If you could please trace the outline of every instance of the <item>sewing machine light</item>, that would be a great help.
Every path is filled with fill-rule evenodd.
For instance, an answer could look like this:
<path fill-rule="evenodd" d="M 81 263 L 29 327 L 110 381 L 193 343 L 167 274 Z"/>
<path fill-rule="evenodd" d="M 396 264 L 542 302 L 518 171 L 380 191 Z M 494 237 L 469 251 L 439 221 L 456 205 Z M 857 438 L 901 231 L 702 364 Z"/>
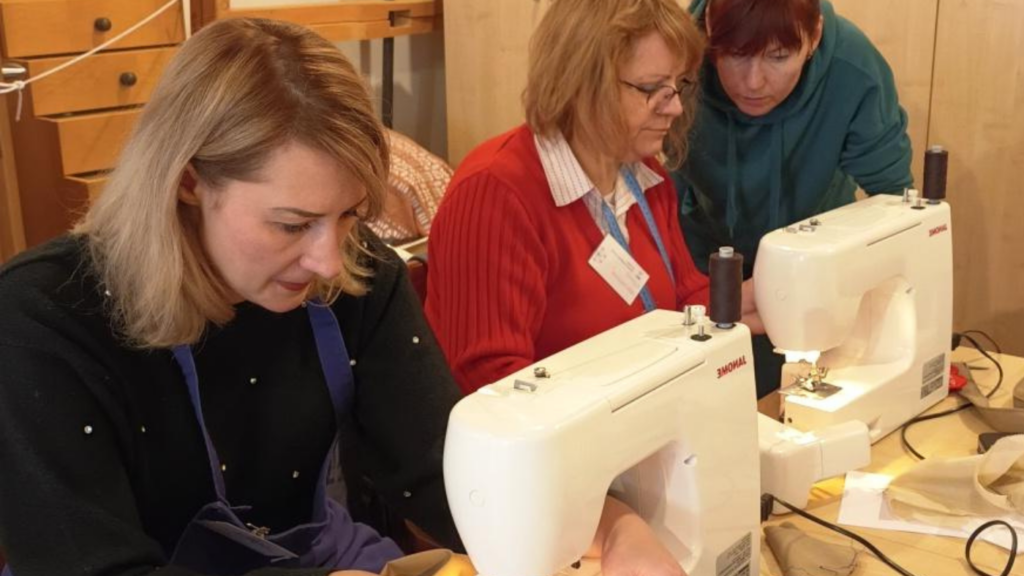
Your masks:
<path fill-rule="evenodd" d="M 820 351 L 792 351 L 786 350 L 781 352 L 785 353 L 786 363 L 795 363 L 804 362 L 816 365 L 821 355 Z"/>

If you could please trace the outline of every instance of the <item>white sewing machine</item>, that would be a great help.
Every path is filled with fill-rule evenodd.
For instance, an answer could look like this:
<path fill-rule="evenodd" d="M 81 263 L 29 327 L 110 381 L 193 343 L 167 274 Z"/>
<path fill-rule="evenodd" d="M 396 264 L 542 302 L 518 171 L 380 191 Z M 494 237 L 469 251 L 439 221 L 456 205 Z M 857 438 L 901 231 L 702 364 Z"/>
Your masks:
<path fill-rule="evenodd" d="M 880 194 L 767 234 L 761 241 L 754 270 L 754 286 L 759 312 L 772 343 L 786 352 L 788 362 L 801 356 L 812 361 L 820 354 L 815 369 L 793 387 L 784 382 L 786 423 L 806 432 L 853 420 L 865 423 L 873 443 L 947 396 L 952 324 L 952 270 L 950 209 L 944 202 L 928 203 Z"/>
<path fill-rule="evenodd" d="M 693 340 L 698 325 L 683 326 L 684 314 L 657 310 L 592 338 L 485 387 L 460 401 L 451 413 L 444 452 L 444 474 L 448 499 L 458 529 L 474 564 L 482 576 L 549 576 L 579 560 L 594 539 L 605 498 L 610 489 L 646 519 L 690 576 L 753 576 L 759 564 L 759 480 L 755 394 L 749 330 L 740 324 L 729 331 L 706 326 L 707 341 Z"/>

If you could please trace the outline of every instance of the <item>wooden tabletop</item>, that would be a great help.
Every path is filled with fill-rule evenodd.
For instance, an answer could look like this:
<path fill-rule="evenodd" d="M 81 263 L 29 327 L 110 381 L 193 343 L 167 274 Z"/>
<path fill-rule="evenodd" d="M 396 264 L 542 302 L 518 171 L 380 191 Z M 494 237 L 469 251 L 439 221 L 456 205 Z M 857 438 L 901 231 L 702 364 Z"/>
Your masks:
<path fill-rule="evenodd" d="M 964 559 L 965 539 L 851 527 L 845 527 L 867 539 L 905 569 L 919 576 L 945 576 L 974 575 Z M 927 457 L 957 457 L 977 454 L 977 435 L 992 430 L 976 416 L 972 408 L 949 416 L 916 424 L 908 430 L 908 439 L 916 450 Z M 872 446 L 872 462 L 862 471 L 895 476 L 913 467 L 918 461 L 903 450 L 898 430 Z M 844 485 L 842 477 L 815 484 L 805 510 L 827 521 L 835 522 L 838 517 Z M 1005 355 L 994 355 L 1001 362 L 1004 372 L 1003 385 L 992 398 L 994 406 L 1011 406 L 1013 387 L 1024 378 L 1024 358 Z M 975 350 L 960 348 L 953 355 L 954 361 L 968 362 L 970 366 L 989 368 L 972 372 L 980 388 L 987 392 L 996 383 L 998 374 L 993 365 Z M 992 574 L 999 574 L 1006 564 L 1007 550 L 979 540 L 973 546 L 972 559 L 978 567 Z M 851 545 L 852 540 L 792 514 L 774 516 L 764 525 L 775 525 L 789 521 L 820 540 L 845 545 Z M 891 576 L 896 573 L 859 544 L 852 544 L 860 552 L 859 564 L 852 576 Z M 766 543 L 762 537 L 760 575 L 782 576 L 782 572 Z M 949 409 L 966 400 L 953 395 L 930 409 L 928 413 Z M 1024 574 L 1024 567 L 1015 567 L 1015 574 Z M 1018 558 L 1017 564 L 1024 564 L 1024 559 Z"/>

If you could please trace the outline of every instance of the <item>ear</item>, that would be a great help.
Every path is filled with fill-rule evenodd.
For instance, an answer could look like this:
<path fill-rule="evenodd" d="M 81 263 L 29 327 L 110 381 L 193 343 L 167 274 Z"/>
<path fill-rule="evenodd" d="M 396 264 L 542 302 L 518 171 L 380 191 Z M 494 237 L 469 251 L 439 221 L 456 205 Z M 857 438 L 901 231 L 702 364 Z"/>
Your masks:
<path fill-rule="evenodd" d="M 188 163 L 181 177 L 178 193 L 179 201 L 192 206 L 201 206 L 201 201 L 200 193 L 196 190 L 199 188 L 199 179 L 192 165 Z"/>
<path fill-rule="evenodd" d="M 819 15 L 819 19 L 815 28 L 814 34 L 812 39 L 810 53 L 814 53 L 818 47 L 820 43 L 822 37 L 823 31 L 823 15 Z"/>

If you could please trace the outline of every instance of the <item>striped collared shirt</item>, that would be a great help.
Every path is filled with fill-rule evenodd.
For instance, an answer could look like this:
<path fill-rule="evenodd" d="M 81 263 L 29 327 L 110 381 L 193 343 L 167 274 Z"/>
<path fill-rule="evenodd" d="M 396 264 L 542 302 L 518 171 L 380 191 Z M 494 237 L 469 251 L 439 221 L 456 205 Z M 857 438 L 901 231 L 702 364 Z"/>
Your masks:
<path fill-rule="evenodd" d="M 559 131 L 552 136 L 544 137 L 534 134 L 535 142 L 545 174 L 556 206 L 563 207 L 582 198 L 595 222 L 604 234 L 610 233 L 602 215 L 602 204 L 607 201 L 586 174 L 566 140 Z M 627 211 L 636 201 L 622 175 L 618 173 L 613 192 L 608 198 L 607 203 L 615 216 L 624 237 L 628 240 L 628 231 L 625 224 Z M 663 182 L 663 178 L 641 161 L 626 166 L 634 175 L 641 188 L 645 191 Z"/>

